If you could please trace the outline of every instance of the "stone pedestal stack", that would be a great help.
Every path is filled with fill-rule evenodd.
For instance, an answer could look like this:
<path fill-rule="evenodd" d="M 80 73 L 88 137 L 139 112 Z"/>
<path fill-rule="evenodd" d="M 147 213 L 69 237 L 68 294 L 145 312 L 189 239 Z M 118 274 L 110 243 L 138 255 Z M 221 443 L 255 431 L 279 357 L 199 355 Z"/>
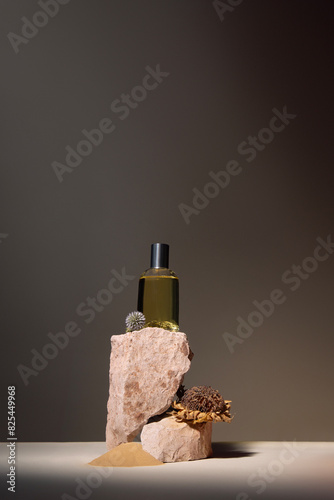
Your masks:
<path fill-rule="evenodd" d="M 147 425 L 149 418 L 162 414 L 169 408 L 184 377 L 185 373 L 189 370 L 193 354 L 190 349 L 185 333 L 168 331 L 160 328 L 145 328 L 141 330 L 111 337 L 110 379 L 106 436 L 107 447 L 109 450 L 123 443 L 130 442 L 142 431 L 142 448 L 160 461 L 171 462 L 204 458 L 211 454 L 211 423 L 191 424 L 176 421 L 175 417 L 167 417 Z"/>

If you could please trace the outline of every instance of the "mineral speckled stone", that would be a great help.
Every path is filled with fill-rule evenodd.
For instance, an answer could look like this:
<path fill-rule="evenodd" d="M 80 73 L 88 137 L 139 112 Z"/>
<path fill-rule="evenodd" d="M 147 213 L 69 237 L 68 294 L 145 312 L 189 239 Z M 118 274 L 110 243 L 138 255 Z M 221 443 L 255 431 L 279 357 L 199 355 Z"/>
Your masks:
<path fill-rule="evenodd" d="M 143 330 L 111 336 L 111 350 L 110 365 L 108 411 L 106 431 L 106 443 L 109 450 L 122 443 L 131 442 L 140 431 L 150 417 L 161 414 L 168 409 L 179 386 L 182 382 L 185 373 L 189 370 L 191 361 L 193 355 L 190 349 L 185 333 L 168 331 L 160 328 L 144 328 Z"/>
<path fill-rule="evenodd" d="M 141 435 L 141 440 L 143 449 L 161 462 L 174 462 L 195 460 L 206 458 L 212 455 L 211 439 L 212 431 L 212 422 L 191 425 L 185 422 L 177 422 L 175 418 L 172 416 L 164 418 L 157 422 L 150 423 L 144 426 Z"/>

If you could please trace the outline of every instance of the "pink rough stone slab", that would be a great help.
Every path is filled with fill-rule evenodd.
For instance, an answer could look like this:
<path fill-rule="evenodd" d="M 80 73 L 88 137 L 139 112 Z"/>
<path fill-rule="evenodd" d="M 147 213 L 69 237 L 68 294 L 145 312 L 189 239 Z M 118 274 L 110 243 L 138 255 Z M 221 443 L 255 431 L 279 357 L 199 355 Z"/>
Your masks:
<path fill-rule="evenodd" d="M 182 382 L 185 374 L 189 369 L 193 354 L 190 349 L 187 338 L 185 333 L 168 331 L 160 328 L 145 328 L 141 330 L 111 337 L 111 354 L 110 361 L 108 410 L 106 432 L 106 443 L 109 450 L 122 443 L 131 442 L 140 431 L 150 417 L 161 414 L 168 409 L 179 386 Z"/>
<path fill-rule="evenodd" d="M 162 418 L 160 421 L 150 423 L 144 426 L 141 435 L 141 440 L 143 449 L 157 459 L 163 462 L 174 462 L 196 460 L 206 458 L 212 455 L 211 439 L 212 431 L 212 422 L 196 424 L 191 425 L 185 422 L 177 422 L 175 417 Z"/>

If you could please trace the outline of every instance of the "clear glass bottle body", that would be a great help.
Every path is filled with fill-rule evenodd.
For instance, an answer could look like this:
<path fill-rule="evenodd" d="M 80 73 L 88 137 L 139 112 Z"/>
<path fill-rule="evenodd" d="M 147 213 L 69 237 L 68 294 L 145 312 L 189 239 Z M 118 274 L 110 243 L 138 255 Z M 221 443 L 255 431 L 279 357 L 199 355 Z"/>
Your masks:
<path fill-rule="evenodd" d="M 179 331 L 179 282 L 178 278 L 174 272 L 167 268 L 160 267 L 158 268 L 150 268 L 141 275 L 139 280 L 138 299 L 137 310 L 143 313 L 146 319 L 145 327 L 158 327 L 173 331 Z"/>

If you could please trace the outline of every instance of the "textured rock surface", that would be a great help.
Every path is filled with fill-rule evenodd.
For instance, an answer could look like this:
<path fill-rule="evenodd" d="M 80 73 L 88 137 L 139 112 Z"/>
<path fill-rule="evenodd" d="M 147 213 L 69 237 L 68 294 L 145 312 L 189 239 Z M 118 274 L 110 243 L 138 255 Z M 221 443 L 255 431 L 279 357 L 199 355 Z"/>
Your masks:
<path fill-rule="evenodd" d="M 212 455 L 211 439 L 212 429 L 212 422 L 190 425 L 184 422 L 177 422 L 174 417 L 166 417 L 157 422 L 150 423 L 144 426 L 141 435 L 142 448 L 149 453 L 155 458 L 163 462 L 173 462 L 195 460 L 205 458 Z"/>
<path fill-rule="evenodd" d="M 106 436 L 107 447 L 109 450 L 122 443 L 131 442 L 151 416 L 158 415 L 168 409 L 179 386 L 182 382 L 184 375 L 190 368 L 190 361 L 193 355 L 190 350 L 186 335 L 181 332 L 173 332 L 158 328 L 146 328 L 141 330 L 111 337 L 110 379 Z"/>

